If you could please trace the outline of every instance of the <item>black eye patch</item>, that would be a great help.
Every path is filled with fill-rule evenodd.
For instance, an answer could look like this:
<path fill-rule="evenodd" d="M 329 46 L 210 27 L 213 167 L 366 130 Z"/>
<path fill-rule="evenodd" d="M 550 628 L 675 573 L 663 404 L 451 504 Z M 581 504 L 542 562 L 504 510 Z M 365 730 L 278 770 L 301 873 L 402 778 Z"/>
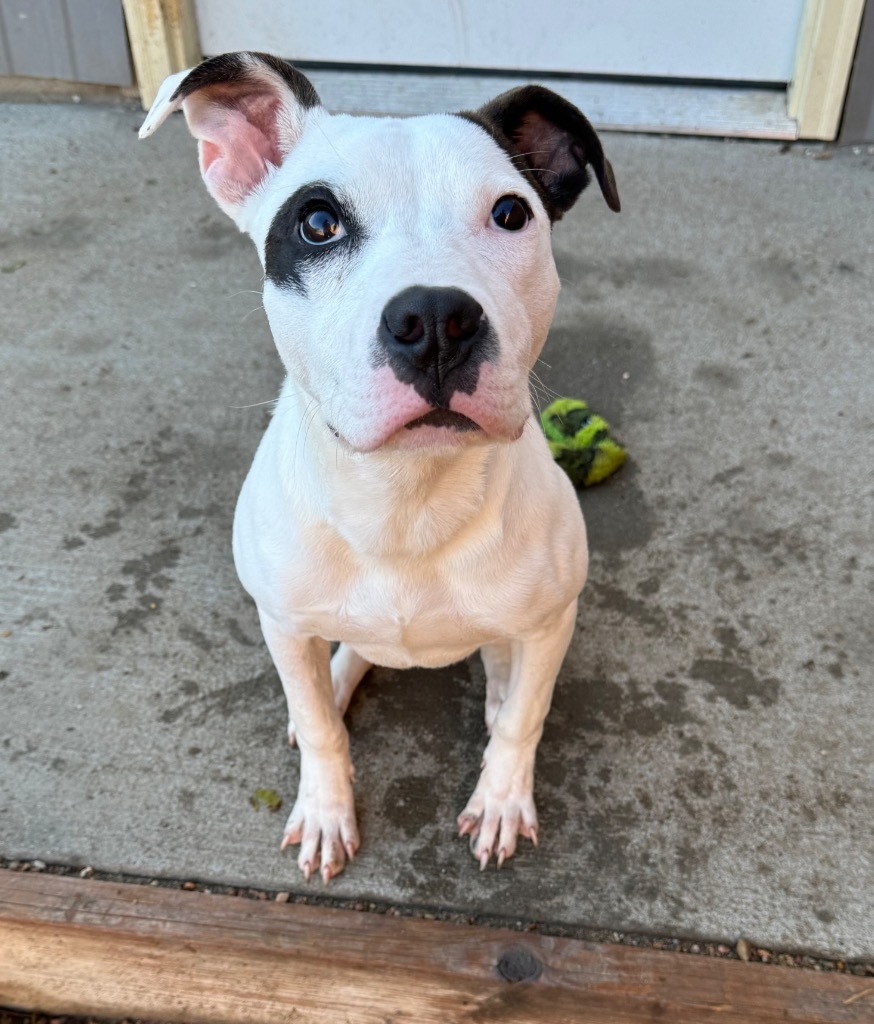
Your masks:
<path fill-rule="evenodd" d="M 356 251 L 366 236 L 350 202 L 336 194 L 325 182 L 314 182 L 300 188 L 287 199 L 273 219 L 265 242 L 265 277 L 275 285 L 293 289 L 306 295 L 305 275 L 309 272 L 339 259 L 346 259 Z M 313 233 L 305 227 L 313 222 L 313 211 L 331 210 L 345 229 L 345 235 L 327 244 L 311 244 L 304 235 Z"/>

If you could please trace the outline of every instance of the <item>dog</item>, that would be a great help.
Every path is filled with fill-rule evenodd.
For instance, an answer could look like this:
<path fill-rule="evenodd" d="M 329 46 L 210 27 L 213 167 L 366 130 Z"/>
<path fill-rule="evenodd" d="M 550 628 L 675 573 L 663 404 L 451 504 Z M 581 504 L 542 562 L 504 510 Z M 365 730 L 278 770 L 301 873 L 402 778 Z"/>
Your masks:
<path fill-rule="evenodd" d="M 532 408 L 528 377 L 546 339 L 560 288 L 551 248 L 551 225 L 572 207 L 593 174 L 610 209 L 621 209 L 614 176 L 595 131 L 579 109 L 545 87 L 515 87 L 475 111 L 397 119 L 328 114 L 307 78 L 283 59 L 243 51 L 214 57 L 165 81 L 139 132 L 144 139 L 180 106 L 199 147 L 200 170 L 209 193 L 256 246 L 264 269 L 264 308 L 288 376 L 237 502 L 232 546 L 239 579 L 257 605 L 261 627 L 288 702 L 288 740 L 300 748 L 300 787 L 281 844 L 300 845 L 298 864 L 306 879 L 318 871 L 327 883 L 359 850 L 349 740 L 343 717 L 354 691 L 372 664 L 396 668 L 445 666 L 480 651 L 487 681 L 485 720 L 489 734 L 478 783 L 456 822 L 481 868 L 513 856 L 520 835 L 537 844 L 538 824 L 533 795 L 535 755 L 558 672 L 574 629 L 589 558 L 584 522 L 571 482 L 553 461 Z"/>

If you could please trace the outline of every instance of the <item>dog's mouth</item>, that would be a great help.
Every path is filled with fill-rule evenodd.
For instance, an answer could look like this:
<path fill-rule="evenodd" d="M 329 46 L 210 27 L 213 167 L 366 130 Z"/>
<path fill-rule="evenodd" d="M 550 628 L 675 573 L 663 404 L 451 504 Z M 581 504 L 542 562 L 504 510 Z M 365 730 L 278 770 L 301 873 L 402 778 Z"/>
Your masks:
<path fill-rule="evenodd" d="M 463 447 L 485 443 L 495 439 L 488 428 L 463 413 L 447 409 L 431 409 L 425 413 L 421 413 L 406 422 L 389 422 L 382 433 L 368 443 L 356 444 L 327 420 L 326 427 L 339 442 L 360 453 L 373 452 L 384 447 L 392 449 L 428 450 L 449 447 Z"/>
<path fill-rule="evenodd" d="M 441 409 L 435 409 L 412 420 L 405 425 L 405 429 L 413 430 L 419 427 L 440 427 L 460 432 L 477 431 L 481 429 L 472 419 L 460 413 L 451 410 Z"/>

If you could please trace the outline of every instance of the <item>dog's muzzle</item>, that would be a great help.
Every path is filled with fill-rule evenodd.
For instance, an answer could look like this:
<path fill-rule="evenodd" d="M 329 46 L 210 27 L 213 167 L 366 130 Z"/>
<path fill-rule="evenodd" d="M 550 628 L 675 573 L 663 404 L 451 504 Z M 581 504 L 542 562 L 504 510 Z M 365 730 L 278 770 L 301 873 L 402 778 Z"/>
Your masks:
<path fill-rule="evenodd" d="M 389 301 L 383 311 L 378 332 L 381 359 L 387 361 L 398 380 L 413 386 L 422 397 L 436 408 L 448 409 L 452 394 L 458 390 L 471 395 L 476 387 L 480 364 L 495 348 L 488 322 L 479 303 L 465 291 L 451 287 L 429 287 L 416 285 L 405 289 Z"/>

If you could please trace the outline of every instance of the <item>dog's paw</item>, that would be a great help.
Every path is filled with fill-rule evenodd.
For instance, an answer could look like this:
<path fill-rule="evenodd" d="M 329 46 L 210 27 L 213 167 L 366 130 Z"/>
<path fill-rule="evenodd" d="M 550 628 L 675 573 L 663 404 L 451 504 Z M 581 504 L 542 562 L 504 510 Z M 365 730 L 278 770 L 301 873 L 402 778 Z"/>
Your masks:
<path fill-rule="evenodd" d="M 536 846 L 538 839 L 538 825 L 531 787 L 519 786 L 499 787 L 491 784 L 485 768 L 476 789 L 457 821 L 460 836 L 469 835 L 471 852 L 480 865 L 480 870 L 484 870 L 494 855 L 498 869 L 516 850 L 518 835 L 527 838 Z"/>
<path fill-rule="evenodd" d="M 351 786 L 351 775 L 334 783 L 325 780 L 315 783 L 308 782 L 302 774 L 298 796 L 286 825 L 281 845 L 283 852 L 287 846 L 301 844 L 297 863 L 307 882 L 317 871 L 325 884 L 344 870 L 347 860 L 352 861 L 360 845 Z"/>

